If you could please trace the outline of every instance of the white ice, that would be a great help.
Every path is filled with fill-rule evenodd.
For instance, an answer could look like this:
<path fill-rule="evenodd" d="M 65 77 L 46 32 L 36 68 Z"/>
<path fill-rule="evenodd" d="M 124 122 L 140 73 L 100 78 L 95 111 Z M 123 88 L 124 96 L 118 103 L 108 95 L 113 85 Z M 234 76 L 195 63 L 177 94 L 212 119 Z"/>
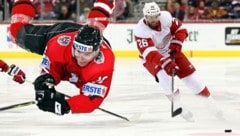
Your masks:
<path fill-rule="evenodd" d="M 240 136 L 240 58 L 191 58 L 190 60 L 196 68 L 199 75 L 208 86 L 219 108 L 223 110 L 225 120 L 218 119 L 211 113 L 210 108 L 206 106 L 206 102 L 193 94 L 192 91 L 185 87 L 182 82 L 175 78 L 175 85 L 181 89 L 181 100 L 186 107 L 193 112 L 194 116 L 195 122 L 188 122 L 179 116 L 172 118 L 170 115 L 170 103 L 164 95 L 162 89 L 146 71 L 138 58 L 117 58 L 110 94 L 100 107 L 105 109 L 131 119 L 136 115 L 141 114 L 140 119 L 129 122 L 96 109 L 93 113 L 87 114 L 68 114 L 61 117 L 51 113 L 41 111 L 34 105 L 16 108 L 10 110 L 0 111 L 0 136 L 92 136 Z M 20 85 L 12 81 L 10 77 L 4 73 L 0 73 L 0 108 L 6 106 L 23 102 L 34 100 L 34 89 L 31 83 L 38 75 L 40 59 L 3 59 L 10 64 L 13 63 L 19 65 L 26 73 L 28 82 Z M 66 82 L 62 82 L 56 89 L 70 95 L 78 94 L 78 90 L 72 85 Z M 232 133 L 224 133 L 224 129 L 232 129 Z"/>

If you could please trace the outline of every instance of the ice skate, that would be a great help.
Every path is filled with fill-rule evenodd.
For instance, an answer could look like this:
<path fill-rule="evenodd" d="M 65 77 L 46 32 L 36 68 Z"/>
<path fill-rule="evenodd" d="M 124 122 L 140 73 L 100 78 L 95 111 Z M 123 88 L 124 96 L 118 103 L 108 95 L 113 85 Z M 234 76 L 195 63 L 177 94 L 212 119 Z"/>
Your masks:
<path fill-rule="evenodd" d="M 193 115 L 193 113 L 183 106 L 180 101 L 180 97 L 181 97 L 179 89 L 174 93 L 173 97 L 174 105 L 174 110 L 179 109 L 177 108 L 182 108 L 182 113 L 180 115 L 182 118 L 189 122 L 194 122 Z M 171 100 L 171 96 L 168 96 L 169 100 Z"/>
<path fill-rule="evenodd" d="M 208 109 L 210 109 L 211 114 L 213 114 L 217 119 L 221 120 L 225 120 L 223 115 L 223 111 L 219 108 L 214 99 L 210 96 L 207 98 L 207 105 Z"/>
<path fill-rule="evenodd" d="M 195 121 L 193 117 L 193 113 L 187 109 L 183 107 L 182 108 L 182 113 L 179 115 L 187 121 L 190 122 L 194 122 Z"/>

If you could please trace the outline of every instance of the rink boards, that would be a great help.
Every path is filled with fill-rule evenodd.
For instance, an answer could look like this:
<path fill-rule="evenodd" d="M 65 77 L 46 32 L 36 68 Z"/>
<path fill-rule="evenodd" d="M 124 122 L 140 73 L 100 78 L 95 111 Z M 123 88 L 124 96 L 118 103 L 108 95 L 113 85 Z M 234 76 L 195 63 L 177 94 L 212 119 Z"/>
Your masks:
<path fill-rule="evenodd" d="M 183 45 L 183 51 L 187 57 L 240 57 L 240 27 L 239 23 L 186 23 L 183 25 L 188 31 L 188 36 Z M 106 28 L 104 32 L 104 37 L 109 40 L 116 57 L 138 57 L 138 53 L 135 40 L 134 39 L 134 29 L 137 23 L 113 23 Z M 0 58 L 35 58 L 40 56 L 31 53 L 27 53 L 16 45 L 12 43 L 12 41 L 9 32 L 9 24 L 0 24 L 0 33 L 1 31 L 0 40 Z"/>

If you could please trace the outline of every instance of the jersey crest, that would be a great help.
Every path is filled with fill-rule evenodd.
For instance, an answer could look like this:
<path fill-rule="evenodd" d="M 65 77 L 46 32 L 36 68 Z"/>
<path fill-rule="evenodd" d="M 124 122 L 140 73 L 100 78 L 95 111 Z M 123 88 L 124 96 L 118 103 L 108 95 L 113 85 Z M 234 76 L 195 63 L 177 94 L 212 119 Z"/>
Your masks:
<path fill-rule="evenodd" d="M 68 45 L 71 39 L 71 37 L 70 36 L 62 35 L 64 36 L 60 36 L 57 41 L 59 45 L 66 46 Z"/>
<path fill-rule="evenodd" d="M 102 84 L 104 81 L 105 80 L 109 77 L 107 76 L 102 76 L 98 77 L 98 79 L 96 81 L 96 83 Z"/>

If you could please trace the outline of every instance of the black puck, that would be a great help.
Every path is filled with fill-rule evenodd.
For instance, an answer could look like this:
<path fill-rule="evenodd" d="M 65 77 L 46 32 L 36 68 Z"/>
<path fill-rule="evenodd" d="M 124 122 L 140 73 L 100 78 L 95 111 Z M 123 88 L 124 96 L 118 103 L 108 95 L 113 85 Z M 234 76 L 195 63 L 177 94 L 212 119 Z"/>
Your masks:
<path fill-rule="evenodd" d="M 225 129 L 225 133 L 231 133 L 233 131 L 230 129 Z"/>

